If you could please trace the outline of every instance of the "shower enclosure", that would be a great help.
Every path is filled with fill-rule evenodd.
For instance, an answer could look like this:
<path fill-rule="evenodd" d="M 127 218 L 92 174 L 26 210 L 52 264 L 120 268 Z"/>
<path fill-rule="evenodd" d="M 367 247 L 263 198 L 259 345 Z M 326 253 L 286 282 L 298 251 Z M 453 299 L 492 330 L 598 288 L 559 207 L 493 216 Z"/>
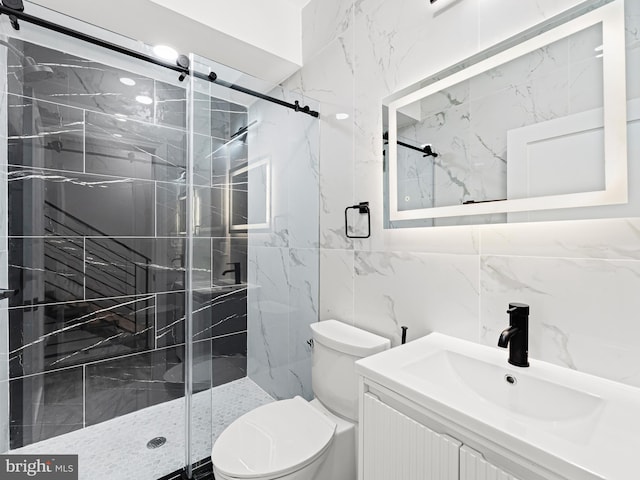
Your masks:
<path fill-rule="evenodd" d="M 189 55 L 190 74 L 183 79 L 176 71 L 25 22 L 16 31 L 5 14 L 0 17 L 0 122 L 0 284 L 8 298 L 0 301 L 0 452 L 15 455 L 78 455 L 80 479 L 168 478 L 174 471 L 195 479 L 194 468 L 205 469 L 213 441 L 223 428 L 240 415 L 263 403 L 296 395 L 311 397 L 309 324 L 317 320 L 318 284 L 318 119 L 285 105 L 313 105 L 310 101 L 195 55 Z M 150 56 L 151 48 L 29 3 L 27 13 Z"/>

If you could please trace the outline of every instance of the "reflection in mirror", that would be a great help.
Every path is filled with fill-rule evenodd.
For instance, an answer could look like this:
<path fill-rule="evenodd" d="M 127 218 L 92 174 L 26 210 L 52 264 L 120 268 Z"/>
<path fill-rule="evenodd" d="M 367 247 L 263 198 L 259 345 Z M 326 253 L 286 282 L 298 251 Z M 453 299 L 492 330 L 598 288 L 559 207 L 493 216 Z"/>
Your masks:
<path fill-rule="evenodd" d="M 595 10 L 575 10 L 570 18 L 554 19 L 536 28 L 540 34 L 535 35 L 530 31 L 461 63 L 434 77 L 387 98 L 383 107 L 386 221 L 386 228 L 527 221 L 532 211 L 548 211 L 535 220 L 556 218 L 556 212 L 570 209 L 627 203 L 627 184 L 625 108 L 629 110 L 631 123 L 635 117 L 635 103 L 625 101 L 625 55 L 623 1 L 613 1 Z"/>
<path fill-rule="evenodd" d="M 229 225 L 230 231 L 239 232 L 251 229 L 268 229 L 270 224 L 270 160 L 265 158 L 234 169 L 229 171 Z"/>

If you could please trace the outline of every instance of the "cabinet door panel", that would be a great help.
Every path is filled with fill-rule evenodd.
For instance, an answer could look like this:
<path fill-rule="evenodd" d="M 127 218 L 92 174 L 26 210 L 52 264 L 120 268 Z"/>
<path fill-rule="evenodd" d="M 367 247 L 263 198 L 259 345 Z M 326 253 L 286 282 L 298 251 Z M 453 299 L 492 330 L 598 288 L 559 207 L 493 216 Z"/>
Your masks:
<path fill-rule="evenodd" d="M 460 450 L 460 480 L 518 480 L 517 478 L 486 461 L 482 455 L 467 446 L 463 446 Z"/>
<path fill-rule="evenodd" d="M 363 448 L 364 460 L 364 480 L 458 480 L 460 463 L 459 456 L 460 442 L 445 435 L 439 434 L 385 404 L 367 392 L 364 396 L 364 412 L 362 425 L 364 436 Z"/>

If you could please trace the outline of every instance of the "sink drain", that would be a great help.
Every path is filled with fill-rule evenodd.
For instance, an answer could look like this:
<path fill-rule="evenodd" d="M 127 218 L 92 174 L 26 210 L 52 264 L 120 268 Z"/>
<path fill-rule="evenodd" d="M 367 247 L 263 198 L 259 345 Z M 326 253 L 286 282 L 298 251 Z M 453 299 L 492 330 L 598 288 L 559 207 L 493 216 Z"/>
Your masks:
<path fill-rule="evenodd" d="M 511 385 L 515 385 L 517 383 L 517 379 L 513 375 L 507 374 L 506 374 L 504 378 L 505 378 L 505 381 Z"/>
<path fill-rule="evenodd" d="M 156 437 L 152 439 L 146 445 L 148 449 L 154 449 L 158 448 L 162 446 L 166 443 L 166 438 L 164 437 Z"/>

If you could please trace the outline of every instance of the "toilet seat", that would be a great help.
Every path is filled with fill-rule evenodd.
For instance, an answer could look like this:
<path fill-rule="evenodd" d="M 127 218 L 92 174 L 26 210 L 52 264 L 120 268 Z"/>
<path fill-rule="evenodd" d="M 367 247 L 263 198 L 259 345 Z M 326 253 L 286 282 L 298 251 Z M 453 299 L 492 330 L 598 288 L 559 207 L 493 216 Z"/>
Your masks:
<path fill-rule="evenodd" d="M 336 423 L 312 406 L 300 396 L 292 399 L 283 400 L 264 405 L 240 417 L 224 430 L 213 446 L 211 458 L 215 469 L 227 477 L 242 479 L 260 478 L 266 480 L 278 478 L 302 469 L 320 457 L 328 448 L 332 442 L 336 427 Z"/>

